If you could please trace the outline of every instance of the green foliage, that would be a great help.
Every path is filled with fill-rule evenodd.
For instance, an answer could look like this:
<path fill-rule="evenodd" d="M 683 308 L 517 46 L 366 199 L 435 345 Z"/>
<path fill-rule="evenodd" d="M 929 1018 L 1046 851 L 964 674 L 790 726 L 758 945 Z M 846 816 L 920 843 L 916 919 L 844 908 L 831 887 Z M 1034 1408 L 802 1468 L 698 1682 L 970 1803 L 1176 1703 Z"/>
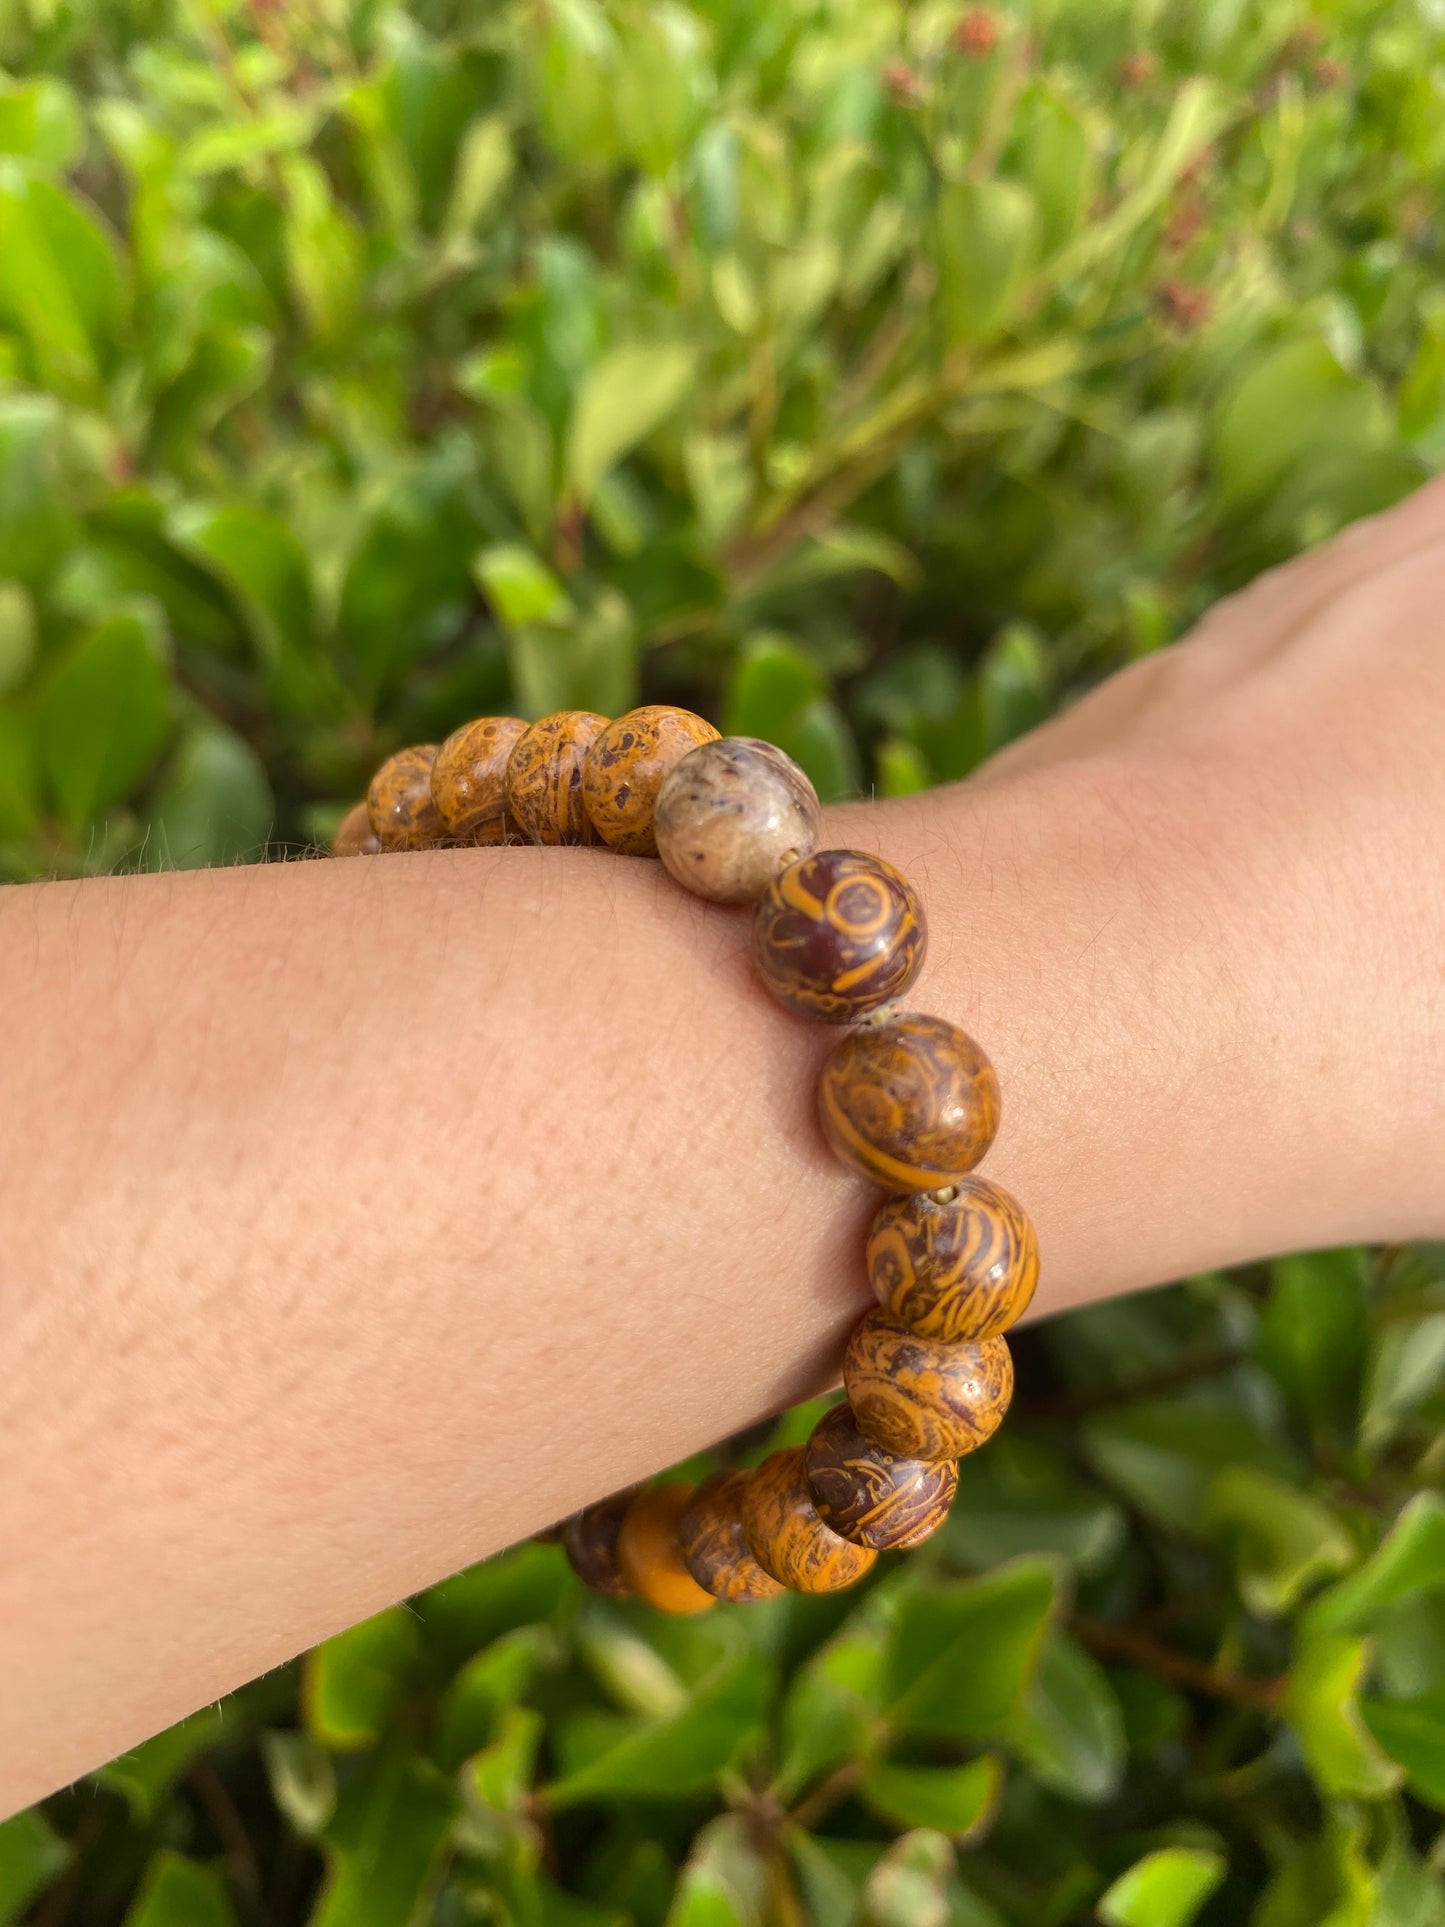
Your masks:
<path fill-rule="evenodd" d="M 482 711 L 678 698 L 792 751 L 830 796 L 956 779 L 1098 676 L 1177 635 L 1223 592 L 1408 488 L 1445 456 L 1445 312 L 1437 193 L 1445 168 L 1445 48 L 1435 13 L 1408 0 L 956 5 L 956 0 L 374 0 L 280 7 L 257 0 L 0 0 L 0 875 L 221 863 L 306 845 L 337 818 L 382 754 Z M 1078 1313 L 1023 1338 L 1011 1426 L 966 1467 L 947 1531 L 839 1601 L 782 1600 L 680 1626 L 580 1592 L 555 1546 L 525 1546 L 364 1624 L 0 1829 L 0 1918 L 450 1927 L 903 1927 L 1445 1927 L 1445 1518 L 1437 1437 L 1445 1411 L 1445 1251 L 1307 1256 Z"/>

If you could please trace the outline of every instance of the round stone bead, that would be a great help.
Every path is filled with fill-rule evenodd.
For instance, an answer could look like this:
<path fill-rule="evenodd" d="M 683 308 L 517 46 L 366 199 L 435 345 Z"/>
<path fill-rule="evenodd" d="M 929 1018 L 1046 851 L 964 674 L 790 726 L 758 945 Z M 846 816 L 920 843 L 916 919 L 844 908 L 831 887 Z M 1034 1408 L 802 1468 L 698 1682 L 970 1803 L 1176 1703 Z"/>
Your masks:
<path fill-rule="evenodd" d="M 412 851 L 434 847 L 446 832 L 433 804 L 431 789 L 432 770 L 438 753 L 433 744 L 403 748 L 385 761 L 372 777 L 367 796 L 368 819 L 383 851 Z"/>
<path fill-rule="evenodd" d="M 899 997 L 913 981 L 924 957 L 926 934 L 923 909 L 915 889 L 901 873 L 875 855 L 851 850 L 825 850 L 801 857 L 776 876 L 759 903 L 753 924 L 753 949 L 764 981 L 781 1004 L 806 1017 L 832 1023 L 851 1023 Z"/>
<path fill-rule="evenodd" d="M 702 743 L 717 740 L 718 732 L 705 720 L 686 710 L 662 704 L 638 708 L 613 721 L 597 736 L 588 753 L 583 774 L 583 797 L 588 818 L 604 842 L 621 854 L 655 857 L 654 811 L 658 793 L 667 774 L 682 757 Z"/>
<path fill-rule="evenodd" d="M 773 1453 L 751 1473 L 742 1500 L 742 1523 L 747 1540 L 761 1568 L 783 1585 L 799 1592 L 828 1593 L 852 1585 L 866 1573 L 876 1559 L 876 1552 L 841 1537 L 820 1518 L 806 1482 L 803 1448 L 795 1446 Z"/>
<path fill-rule="evenodd" d="M 684 1562 L 695 1581 L 710 1595 L 734 1603 L 747 1603 L 780 1595 L 785 1589 L 759 1566 L 747 1543 L 741 1520 L 741 1501 L 749 1480 L 746 1472 L 716 1474 L 700 1485 L 679 1525 L 678 1540 Z"/>
<path fill-rule="evenodd" d="M 1013 1392 L 1013 1366 L 1006 1340 L 998 1336 L 973 1344 L 923 1338 L 873 1310 L 857 1326 L 845 1353 L 844 1383 L 859 1431 L 891 1453 L 930 1462 L 960 1458 L 984 1444 L 1002 1422 Z"/>
<path fill-rule="evenodd" d="M 637 1595 L 655 1607 L 670 1614 L 691 1615 L 708 1609 L 715 1603 L 712 1595 L 699 1586 L 684 1563 L 678 1542 L 678 1528 L 696 1489 L 690 1484 L 667 1484 L 642 1487 L 624 1516 L 617 1540 L 617 1559 L 623 1578 Z"/>
<path fill-rule="evenodd" d="M 353 806 L 342 819 L 334 834 L 331 846 L 331 855 L 339 857 L 380 853 L 381 843 L 371 825 L 368 805 L 363 802 Z"/>
<path fill-rule="evenodd" d="M 505 771 L 505 802 L 520 835 L 537 845 L 585 844 L 596 840 L 581 795 L 583 768 L 592 743 L 607 726 L 608 718 L 594 712 L 562 711 L 542 718 L 524 730 L 512 747 Z"/>
<path fill-rule="evenodd" d="M 957 1183 L 982 1159 L 998 1131 L 1000 1096 L 997 1074 L 980 1047 L 959 1027 L 939 1017 L 905 1013 L 845 1035 L 823 1065 L 819 1100 L 821 1124 L 832 1149 L 843 1162 L 889 1191 L 924 1192 Z"/>
<path fill-rule="evenodd" d="M 694 748 L 670 770 L 658 794 L 653 823 L 661 862 L 680 884 L 702 897 L 719 902 L 755 902 L 789 861 L 811 853 L 817 842 L 821 808 L 811 781 L 794 761 L 772 745 L 751 737 L 726 737 Z"/>
<path fill-rule="evenodd" d="M 576 1574 L 591 1588 L 614 1597 L 627 1597 L 631 1591 L 618 1562 L 618 1538 L 623 1521 L 637 1494 L 635 1488 L 628 1488 L 586 1508 L 563 1523 L 560 1536 L 568 1560 Z"/>
<path fill-rule="evenodd" d="M 432 775 L 432 798 L 447 835 L 456 843 L 490 847 L 507 841 L 509 833 L 505 793 L 506 772 L 511 751 L 528 726 L 519 719 L 510 717 L 482 717 L 463 725 L 446 739 L 437 753 Z"/>
<path fill-rule="evenodd" d="M 804 1468 L 810 1492 L 820 1517 L 836 1532 L 851 1542 L 878 1550 L 907 1550 L 920 1544 L 944 1523 L 957 1487 L 957 1465 L 949 1459 L 931 1462 L 896 1456 L 862 1434 L 847 1402 L 835 1406 L 818 1422 L 805 1448 Z"/>
<path fill-rule="evenodd" d="M 880 1304 L 892 1319 L 921 1336 L 952 1341 L 974 1341 L 997 1336 L 1018 1321 L 1033 1297 L 1039 1274 L 1038 1242 L 1029 1218 L 1011 1194 L 985 1178 L 965 1178 L 946 1203 L 922 1193 L 888 1199 L 872 1220 L 865 1250 L 868 1277 Z"/>

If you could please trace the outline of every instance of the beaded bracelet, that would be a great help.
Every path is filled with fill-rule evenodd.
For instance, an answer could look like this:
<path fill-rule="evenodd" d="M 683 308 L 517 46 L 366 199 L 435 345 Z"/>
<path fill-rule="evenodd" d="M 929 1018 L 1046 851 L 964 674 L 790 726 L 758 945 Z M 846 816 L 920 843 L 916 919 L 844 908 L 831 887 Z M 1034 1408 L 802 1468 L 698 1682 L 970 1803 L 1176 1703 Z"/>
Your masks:
<path fill-rule="evenodd" d="M 659 858 L 681 885 L 713 902 L 754 904 L 752 947 L 764 983 L 787 1010 L 848 1029 L 824 1062 L 818 1101 L 823 1133 L 839 1160 L 887 1192 L 866 1236 L 865 1267 L 878 1302 L 853 1331 L 844 1360 L 845 1400 L 824 1413 L 806 1444 L 775 1451 L 754 1469 L 719 1472 L 696 1486 L 670 1482 L 616 1494 L 583 1510 L 559 1529 L 570 1564 L 591 1587 L 681 1614 L 798 1591 L 831 1592 L 861 1579 L 882 1551 L 914 1548 L 942 1525 L 958 1483 L 957 1462 L 995 1432 L 1010 1402 L 1014 1371 L 1004 1333 L 1028 1307 L 1039 1275 L 1035 1232 L 1019 1205 L 1003 1188 L 971 1174 L 995 1138 L 1001 1109 L 997 1076 L 981 1048 L 953 1022 L 897 1007 L 923 962 L 927 934 L 921 900 L 907 879 L 877 855 L 817 848 L 821 806 L 807 775 L 779 749 L 753 738 L 722 738 L 703 718 L 670 706 L 646 706 L 612 721 L 591 712 L 567 711 L 533 722 L 487 716 L 464 725 L 440 745 L 405 748 L 384 762 L 334 838 L 335 855 L 502 843 L 603 844 L 623 854 Z"/>

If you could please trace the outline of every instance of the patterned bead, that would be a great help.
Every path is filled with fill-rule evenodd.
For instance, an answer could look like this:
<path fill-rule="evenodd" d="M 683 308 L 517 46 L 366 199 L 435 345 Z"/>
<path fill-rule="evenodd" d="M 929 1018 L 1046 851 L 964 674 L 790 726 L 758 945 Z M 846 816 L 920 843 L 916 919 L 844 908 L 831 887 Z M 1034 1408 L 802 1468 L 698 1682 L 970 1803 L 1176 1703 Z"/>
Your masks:
<path fill-rule="evenodd" d="M 381 843 L 371 825 L 367 802 L 362 802 L 353 806 L 342 819 L 334 834 L 331 846 L 331 855 L 342 857 L 364 854 L 371 855 L 381 852 Z"/>
<path fill-rule="evenodd" d="M 870 1282 L 882 1307 L 895 1321 L 922 1336 L 952 1341 L 979 1340 L 1000 1334 L 1018 1321 L 1033 1297 L 1039 1274 L 1038 1244 L 1032 1224 L 1016 1200 L 1000 1186 L 976 1176 L 962 1181 L 950 1201 L 941 1203 L 924 1194 L 886 1200 L 873 1219 L 864 1253 Z"/>
<path fill-rule="evenodd" d="M 859 1430 L 893 1454 L 929 1461 L 961 1458 L 986 1442 L 1003 1420 L 1013 1392 L 1013 1366 L 1006 1340 L 998 1336 L 973 1344 L 923 1338 L 894 1323 L 880 1311 L 872 1311 L 857 1326 L 845 1353 L 844 1382 Z"/>
<path fill-rule="evenodd" d="M 741 1500 L 749 1480 L 745 1471 L 714 1475 L 699 1486 L 679 1525 L 678 1540 L 684 1561 L 692 1577 L 709 1594 L 733 1603 L 745 1603 L 778 1596 L 785 1588 L 763 1570 L 750 1551 L 741 1524 Z"/>
<path fill-rule="evenodd" d="M 694 1487 L 685 1483 L 648 1486 L 639 1491 L 623 1519 L 617 1540 L 617 1558 L 623 1577 L 636 1594 L 658 1609 L 672 1614 L 691 1615 L 706 1610 L 715 1603 L 713 1597 L 698 1585 L 683 1562 L 678 1543 L 678 1526 L 692 1499 Z"/>
<path fill-rule="evenodd" d="M 449 837 L 462 844 L 493 846 L 507 841 L 509 833 L 505 794 L 506 771 L 511 751 L 528 726 L 519 719 L 510 717 L 482 717 L 464 725 L 447 737 L 437 754 L 432 776 L 432 796 L 438 815 Z"/>
<path fill-rule="evenodd" d="M 890 1191 L 925 1191 L 957 1183 L 985 1155 L 999 1127 L 1000 1095 L 996 1072 L 978 1045 L 960 1027 L 938 1017 L 909 1013 L 853 1032 L 841 1039 L 824 1065 L 820 1087 L 820 1118 L 829 1143 L 839 1159 Z"/>
<path fill-rule="evenodd" d="M 383 851 L 412 851 L 434 847 L 445 831 L 432 802 L 431 775 L 438 752 L 433 744 L 404 748 L 387 759 L 373 775 L 368 791 L 367 806 L 369 821 Z"/>
<path fill-rule="evenodd" d="M 653 822 L 655 803 L 665 776 L 682 757 L 701 743 L 717 740 L 718 732 L 702 718 L 676 707 L 657 705 L 635 709 L 609 724 L 594 741 L 584 764 L 583 793 L 587 815 L 604 842 L 622 854 L 654 857 L 657 853 Z"/>
<path fill-rule="evenodd" d="M 589 749 L 609 719 L 591 711 L 563 711 L 539 719 L 520 735 L 511 750 L 505 773 L 505 802 L 518 831 L 531 843 L 547 846 L 590 843 L 596 840 L 582 800 L 582 774 Z"/>
<path fill-rule="evenodd" d="M 861 1433 L 848 1403 L 840 1403 L 822 1417 L 805 1447 L 805 1476 L 820 1517 L 838 1534 L 854 1543 L 880 1550 L 908 1550 L 926 1540 L 945 1520 L 957 1487 L 957 1466 L 951 1459 L 930 1462 L 894 1455 Z"/>
<path fill-rule="evenodd" d="M 758 739 L 729 736 L 693 749 L 672 768 L 659 791 L 653 820 L 658 852 L 671 876 L 695 894 L 719 902 L 753 902 L 763 895 L 787 861 L 812 852 L 817 841 L 821 810 L 815 790 L 803 770 L 779 749 Z"/>
<path fill-rule="evenodd" d="M 913 982 L 925 953 L 926 933 L 922 904 L 912 885 L 898 871 L 875 855 L 849 850 L 825 850 L 800 858 L 773 880 L 754 915 L 753 948 L 765 983 L 781 1004 L 807 1017 L 831 1023 L 849 1023 L 895 1000 Z"/>
<path fill-rule="evenodd" d="M 750 1475 L 742 1500 L 742 1521 L 747 1540 L 762 1569 L 783 1585 L 799 1592 L 824 1593 L 842 1589 L 858 1581 L 876 1560 L 876 1552 L 844 1539 L 821 1520 L 806 1483 L 803 1448 L 795 1446 L 773 1453 Z"/>
<path fill-rule="evenodd" d="M 614 1597 L 628 1597 L 631 1590 L 621 1571 L 618 1561 L 618 1537 L 624 1519 L 637 1494 L 636 1488 L 628 1488 L 586 1508 L 563 1523 L 561 1537 L 566 1555 L 574 1571 L 591 1588 Z"/>

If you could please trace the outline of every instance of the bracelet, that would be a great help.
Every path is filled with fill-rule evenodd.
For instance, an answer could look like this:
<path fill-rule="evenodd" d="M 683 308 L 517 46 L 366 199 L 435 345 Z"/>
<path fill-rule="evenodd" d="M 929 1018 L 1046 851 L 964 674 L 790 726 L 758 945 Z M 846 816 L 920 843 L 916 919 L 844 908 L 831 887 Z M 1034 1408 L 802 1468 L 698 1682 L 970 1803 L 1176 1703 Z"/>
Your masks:
<path fill-rule="evenodd" d="M 658 858 L 681 885 L 712 902 L 754 904 L 752 947 L 764 984 L 787 1010 L 846 1029 L 821 1070 L 818 1116 L 836 1157 L 888 1193 L 868 1231 L 864 1264 L 878 1304 L 861 1318 L 845 1349 L 844 1400 L 824 1413 L 806 1444 L 777 1450 L 752 1469 L 718 1472 L 696 1486 L 673 1482 L 632 1489 L 585 1508 L 557 1530 L 575 1572 L 594 1589 L 682 1615 L 784 1592 L 828 1593 L 860 1580 L 883 1551 L 915 1548 L 943 1524 L 958 1483 L 958 1463 L 996 1431 L 1012 1398 L 1013 1366 L 1004 1333 L 1028 1307 L 1038 1279 L 1038 1247 L 1030 1220 L 1006 1190 L 972 1174 L 997 1134 L 1001 1101 L 995 1070 L 976 1042 L 951 1021 L 898 1008 L 924 960 L 927 924 L 913 884 L 880 857 L 853 850 L 817 850 L 821 806 L 806 773 L 779 749 L 753 738 L 726 738 L 691 712 L 657 704 L 610 721 L 592 712 L 566 711 L 533 723 L 493 716 L 466 723 L 440 745 L 405 748 L 386 760 L 335 835 L 336 856 L 514 842 L 603 845 L 623 854 Z"/>

